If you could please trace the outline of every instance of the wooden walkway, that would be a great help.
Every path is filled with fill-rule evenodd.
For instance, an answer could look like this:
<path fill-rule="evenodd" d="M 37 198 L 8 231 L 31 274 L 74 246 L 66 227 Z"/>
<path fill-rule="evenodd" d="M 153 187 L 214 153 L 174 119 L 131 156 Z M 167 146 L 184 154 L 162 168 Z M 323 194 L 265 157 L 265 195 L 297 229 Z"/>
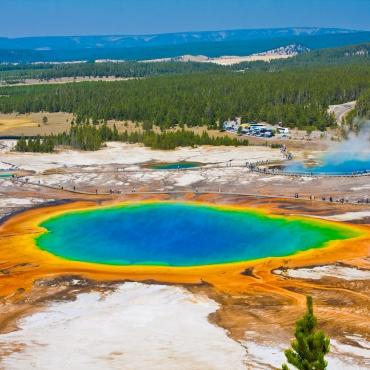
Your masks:
<path fill-rule="evenodd" d="M 267 175 L 288 176 L 293 177 L 313 177 L 317 178 L 324 177 L 352 178 L 359 177 L 370 176 L 370 169 L 366 171 L 355 172 L 349 173 L 316 173 L 308 171 L 306 172 L 297 172 L 283 171 L 276 169 L 271 169 L 264 167 L 259 166 L 265 166 L 276 165 L 276 162 L 260 162 L 253 165 L 247 165 L 248 168 L 253 172 L 262 174 Z"/>
<path fill-rule="evenodd" d="M 37 182 L 27 181 L 20 178 L 13 178 L 13 181 L 20 183 L 23 185 L 31 185 L 59 191 L 69 193 L 91 196 L 107 196 L 122 195 L 126 196 L 133 195 L 160 195 L 193 194 L 202 195 L 213 194 L 229 196 L 237 196 L 254 198 L 259 199 L 273 199 L 300 200 L 325 203 L 358 205 L 369 206 L 370 202 L 355 202 L 351 201 L 341 202 L 333 200 L 331 202 L 329 197 L 325 200 L 315 197 L 292 196 L 272 195 L 253 193 L 233 192 L 229 192 L 209 190 L 199 190 L 195 189 L 191 190 L 185 190 L 163 191 L 159 190 L 147 191 L 141 191 L 131 190 L 133 191 L 95 192 L 90 192 L 71 188 L 59 187 L 43 184 Z"/>

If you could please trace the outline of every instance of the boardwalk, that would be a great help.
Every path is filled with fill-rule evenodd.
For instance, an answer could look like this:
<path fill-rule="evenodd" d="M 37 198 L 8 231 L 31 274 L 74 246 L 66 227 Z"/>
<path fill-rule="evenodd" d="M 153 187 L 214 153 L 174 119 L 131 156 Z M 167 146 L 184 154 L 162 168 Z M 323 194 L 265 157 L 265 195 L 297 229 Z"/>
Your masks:
<path fill-rule="evenodd" d="M 260 162 L 253 164 L 248 164 L 247 162 L 247 167 L 253 172 L 269 175 L 289 176 L 296 177 L 331 177 L 352 178 L 357 177 L 370 176 L 370 170 L 357 172 L 345 173 L 316 173 L 308 171 L 306 172 L 295 172 L 285 171 L 278 169 L 274 168 L 270 168 L 267 166 L 276 165 L 276 162 L 264 161 L 266 162 Z"/>
<path fill-rule="evenodd" d="M 292 194 L 292 196 L 272 195 L 254 193 L 234 192 L 229 192 L 220 190 L 218 191 L 204 189 L 200 190 L 195 188 L 192 190 L 177 190 L 169 191 L 171 190 L 164 191 L 160 190 L 140 191 L 136 191 L 134 187 L 130 192 L 117 190 L 106 192 L 99 192 L 97 188 L 95 192 L 84 191 L 74 188 L 58 187 L 30 181 L 19 177 L 12 180 L 23 185 L 31 185 L 68 193 L 78 194 L 90 196 L 105 196 L 122 195 L 126 196 L 133 195 L 161 195 L 170 194 L 174 195 L 179 194 L 196 194 L 200 195 L 215 194 L 229 196 L 235 196 L 252 197 L 258 199 L 276 199 L 299 200 L 308 200 L 314 202 L 344 204 L 364 205 L 369 206 L 369 199 L 358 201 L 349 201 L 342 198 L 338 199 L 334 199 L 332 196 L 324 199 L 319 197 L 309 196 L 302 197 L 297 194 Z"/>

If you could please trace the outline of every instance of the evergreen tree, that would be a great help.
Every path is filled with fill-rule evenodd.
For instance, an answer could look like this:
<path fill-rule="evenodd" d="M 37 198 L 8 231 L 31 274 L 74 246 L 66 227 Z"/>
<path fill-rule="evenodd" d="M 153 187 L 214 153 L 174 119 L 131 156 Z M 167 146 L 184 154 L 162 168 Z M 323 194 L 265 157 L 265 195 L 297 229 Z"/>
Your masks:
<path fill-rule="evenodd" d="M 39 136 L 34 139 L 31 138 L 27 140 L 22 136 L 19 140 L 18 138 L 15 148 L 15 150 L 19 152 L 41 152 L 39 153 L 53 152 L 54 148 L 54 141 L 55 139 L 53 135 L 46 137 L 42 138 Z"/>
<path fill-rule="evenodd" d="M 288 363 L 292 365 L 299 370 L 325 370 L 328 364 L 324 357 L 330 350 L 330 339 L 325 335 L 323 331 L 316 331 L 317 324 L 317 320 L 313 312 L 313 302 L 312 297 L 308 296 L 307 299 L 307 310 L 303 318 L 296 323 L 295 338 L 291 344 L 292 348 L 285 351 L 285 355 L 287 359 Z M 288 366 L 285 363 L 282 368 L 284 370 L 289 370 Z"/>
<path fill-rule="evenodd" d="M 119 136 L 117 128 L 115 124 L 113 126 L 112 140 L 115 141 L 117 141 Z"/>
<path fill-rule="evenodd" d="M 146 131 L 148 131 L 152 130 L 153 126 L 153 124 L 149 121 L 144 121 L 143 124 L 143 129 Z"/>
<path fill-rule="evenodd" d="M 22 136 L 19 140 L 18 139 L 15 148 L 15 150 L 19 152 L 26 152 L 27 150 L 27 143 L 26 139 Z"/>

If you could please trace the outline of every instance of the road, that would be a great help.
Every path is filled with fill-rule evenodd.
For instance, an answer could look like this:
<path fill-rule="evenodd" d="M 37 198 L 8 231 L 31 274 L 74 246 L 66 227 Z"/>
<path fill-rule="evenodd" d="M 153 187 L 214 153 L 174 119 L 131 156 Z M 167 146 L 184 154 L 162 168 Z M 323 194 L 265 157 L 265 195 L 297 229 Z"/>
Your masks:
<path fill-rule="evenodd" d="M 341 126 L 344 118 L 350 111 L 354 109 L 356 105 L 356 101 L 351 101 L 353 102 L 349 102 L 337 105 L 330 105 L 328 111 L 329 114 L 334 114 L 338 125 Z"/>

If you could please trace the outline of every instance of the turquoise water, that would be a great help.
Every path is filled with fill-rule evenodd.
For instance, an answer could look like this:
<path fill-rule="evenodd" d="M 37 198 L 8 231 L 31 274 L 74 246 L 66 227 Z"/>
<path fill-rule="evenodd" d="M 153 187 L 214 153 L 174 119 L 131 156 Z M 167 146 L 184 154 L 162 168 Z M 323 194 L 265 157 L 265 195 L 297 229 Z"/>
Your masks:
<path fill-rule="evenodd" d="M 12 174 L 10 173 L 0 173 L 0 178 L 7 178 L 12 177 Z"/>
<path fill-rule="evenodd" d="M 201 165 L 200 163 L 192 162 L 177 162 L 173 163 L 161 163 L 150 166 L 150 168 L 160 170 L 165 170 L 182 169 L 186 169 L 199 167 Z"/>
<path fill-rule="evenodd" d="M 332 175 L 349 174 L 366 172 L 370 172 L 370 154 L 361 156 L 352 156 L 347 153 L 330 153 L 321 158 L 319 163 L 314 166 L 308 166 L 303 162 L 296 161 L 292 162 L 285 166 L 285 172 L 300 173 L 325 174 Z"/>
<path fill-rule="evenodd" d="M 350 238 L 356 235 L 351 230 L 332 226 L 318 221 L 267 216 L 263 214 L 250 211 L 243 211 L 212 206 L 181 203 L 157 203 L 147 203 L 69 213 L 48 220 L 41 225 L 49 231 L 37 238 L 37 243 L 40 248 L 62 257 L 72 260 L 121 265 L 155 265 L 188 266 L 215 264 L 252 260 L 265 257 L 290 255 L 298 251 L 320 247 L 330 240 Z"/>

